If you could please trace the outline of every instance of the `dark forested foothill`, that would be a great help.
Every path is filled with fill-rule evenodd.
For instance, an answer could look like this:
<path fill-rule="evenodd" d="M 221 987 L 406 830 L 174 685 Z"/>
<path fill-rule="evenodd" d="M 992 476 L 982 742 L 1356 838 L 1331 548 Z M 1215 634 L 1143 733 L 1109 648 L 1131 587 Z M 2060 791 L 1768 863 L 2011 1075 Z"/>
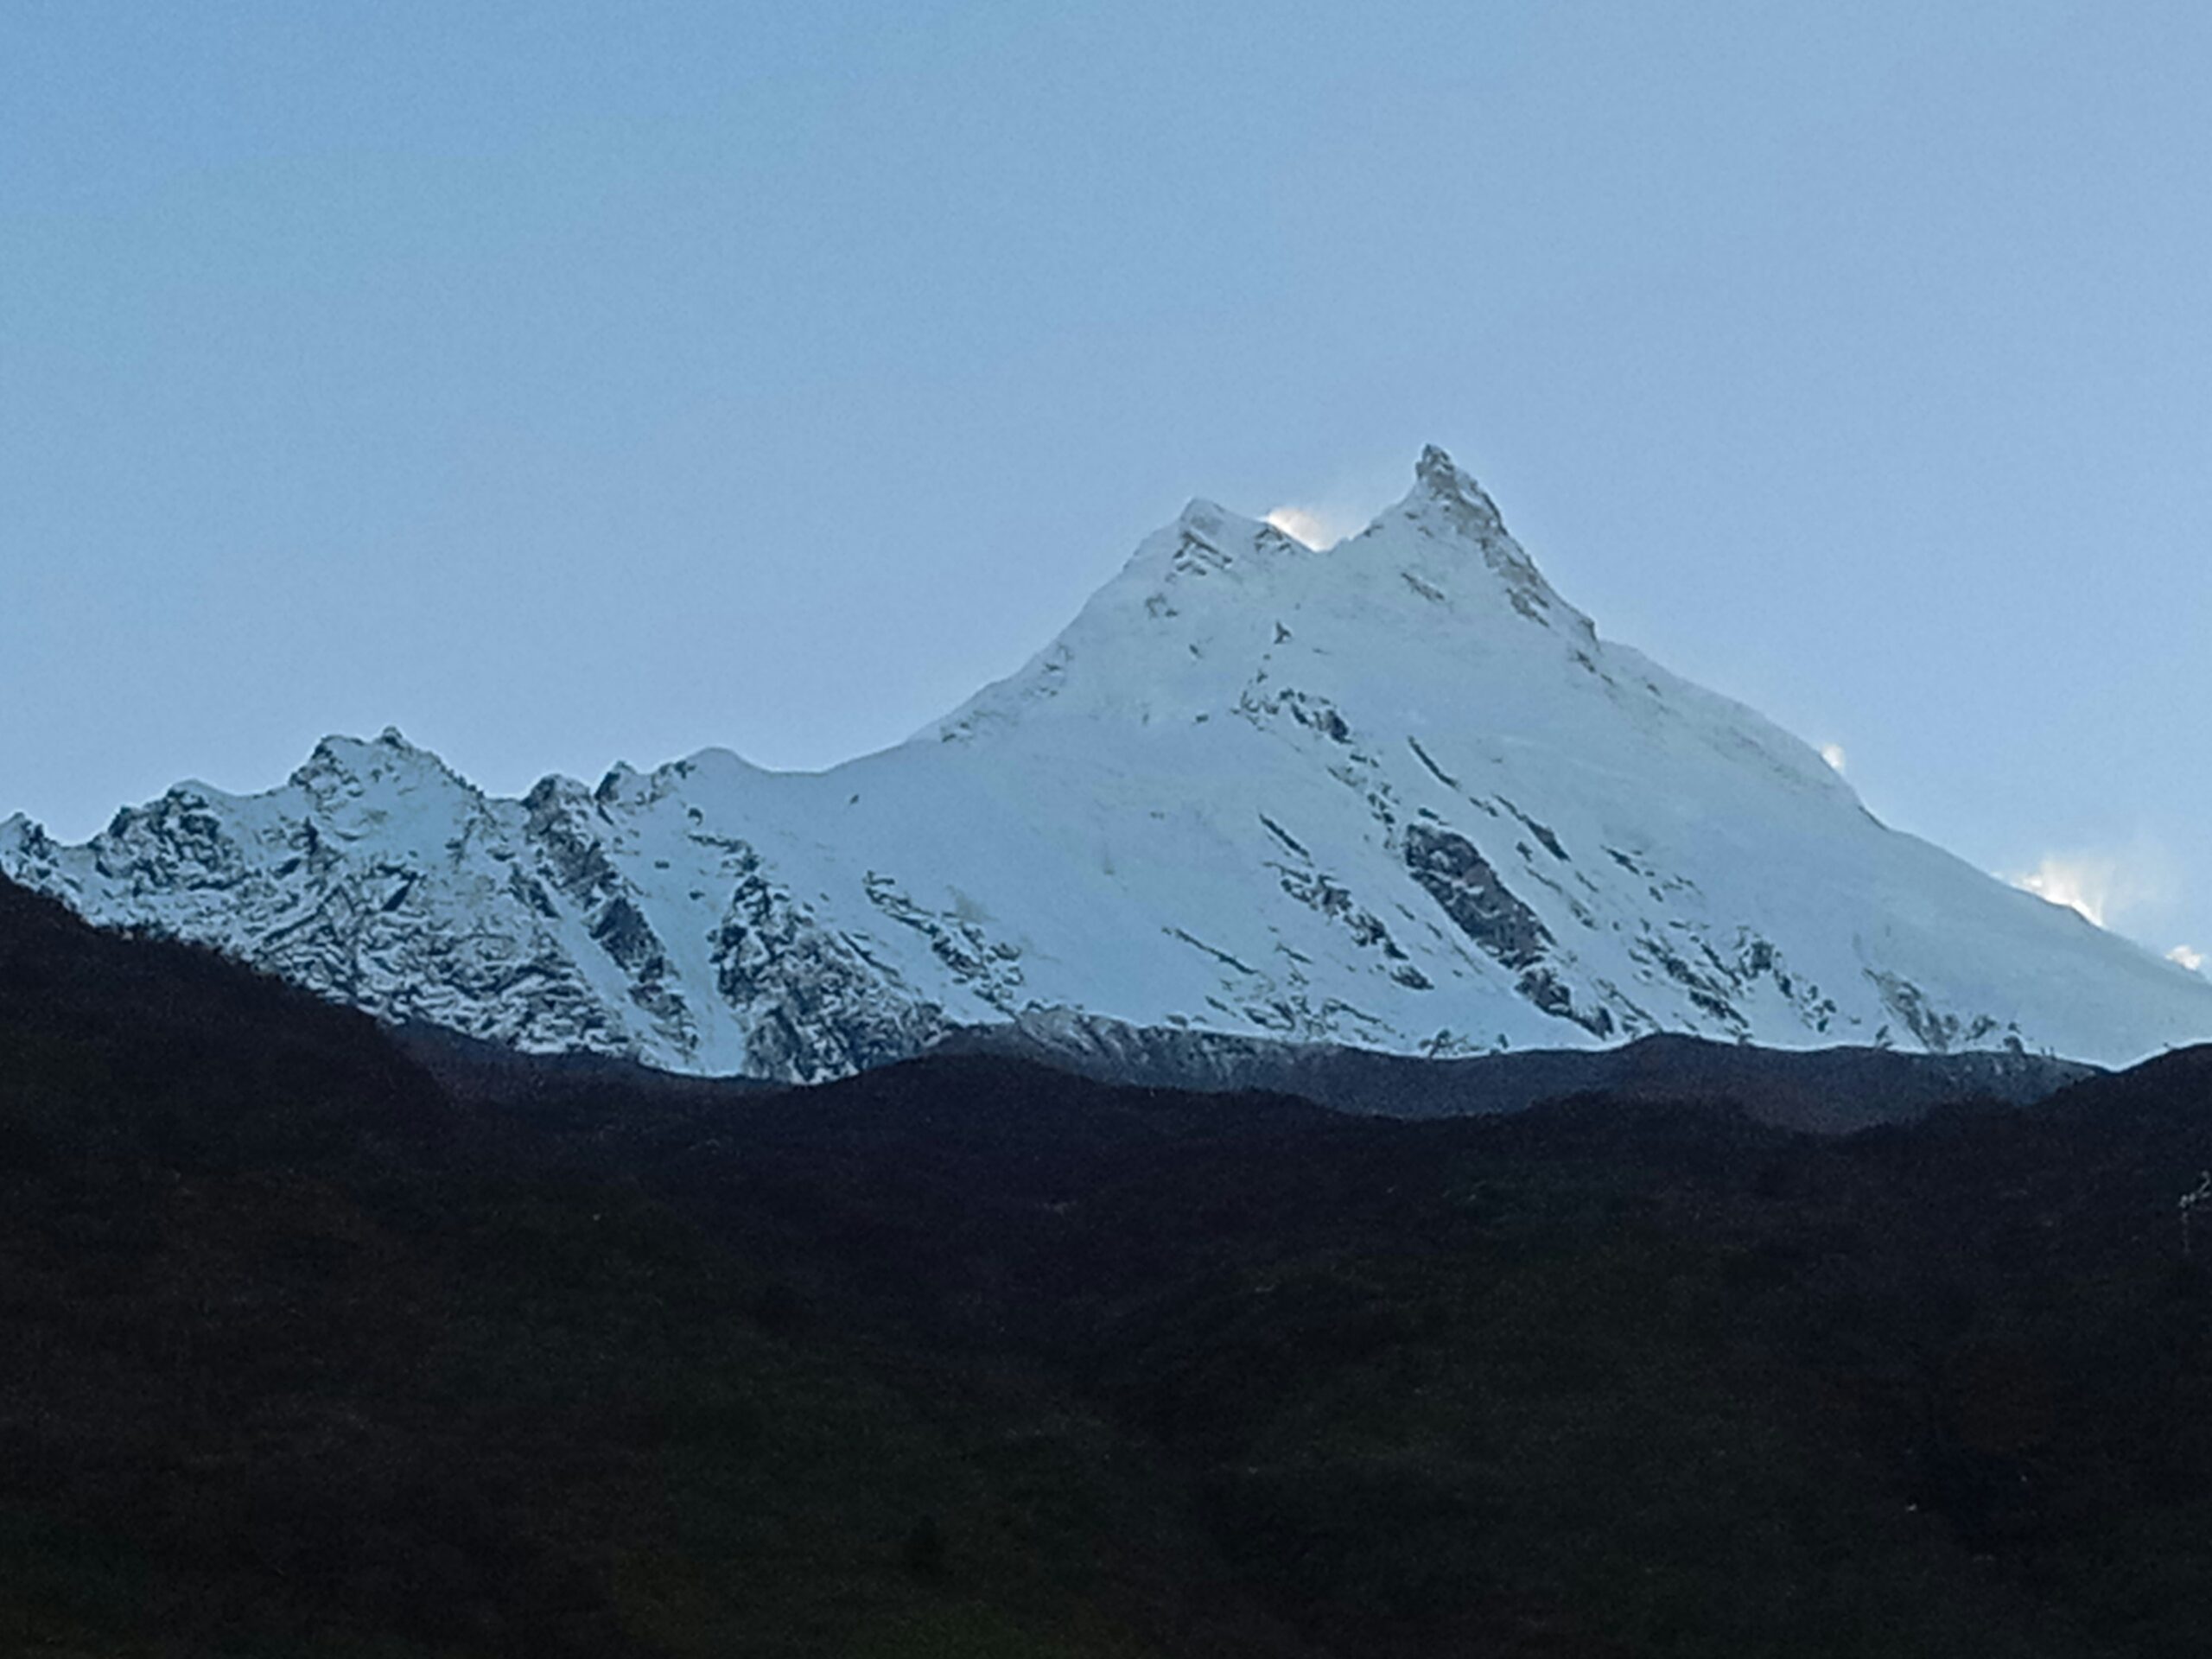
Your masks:
<path fill-rule="evenodd" d="M 2212 1165 L 2212 1051 L 2184 1052 L 2026 1107 L 1954 1105 L 1843 1137 L 1792 1133 L 1742 1099 L 1575 1095 L 1510 1116 L 1395 1121 L 1333 1113 L 1287 1096 L 1119 1088 L 988 1054 L 915 1061 L 816 1090 L 767 1092 L 409 1039 L 188 947 L 104 935 L 0 882 L 0 1652 L 112 1656 L 1222 1656 L 2197 1655 L 2212 1627 L 2212 1211 L 2190 1240 L 2180 1201 Z"/>

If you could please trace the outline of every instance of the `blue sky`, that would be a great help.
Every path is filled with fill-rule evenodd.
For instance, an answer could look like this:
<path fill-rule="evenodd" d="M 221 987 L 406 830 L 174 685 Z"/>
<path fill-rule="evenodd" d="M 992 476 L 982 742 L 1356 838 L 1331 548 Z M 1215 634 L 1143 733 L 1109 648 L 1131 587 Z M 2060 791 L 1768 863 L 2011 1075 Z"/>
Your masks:
<path fill-rule="evenodd" d="M 0 813 L 22 809 L 72 839 L 186 775 L 241 791 L 278 782 L 323 732 L 398 726 L 492 788 L 726 745 L 767 765 L 818 766 L 897 740 L 1027 657 L 1188 496 L 1351 521 L 1401 493 L 1421 443 L 1440 442 L 1484 481 L 1554 583 L 1612 635 L 1828 744 L 1877 812 L 1993 870 L 2079 881 L 2116 926 L 2161 949 L 2212 941 L 2212 9 L 2179 3 L 1181 5 L 251 5 L 22 4 L 0 17 Z"/>

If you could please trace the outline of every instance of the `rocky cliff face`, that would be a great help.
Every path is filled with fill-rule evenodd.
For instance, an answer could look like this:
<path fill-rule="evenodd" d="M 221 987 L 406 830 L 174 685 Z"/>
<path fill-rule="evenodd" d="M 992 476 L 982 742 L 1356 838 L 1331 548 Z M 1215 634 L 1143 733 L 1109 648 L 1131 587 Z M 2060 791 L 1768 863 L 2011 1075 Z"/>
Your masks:
<path fill-rule="evenodd" d="M 595 786 L 549 778 L 519 800 L 492 799 L 398 734 L 326 741 L 283 787 L 244 798 L 186 783 L 79 847 L 61 847 L 20 817 L 0 826 L 0 869 L 101 921 L 206 941 L 346 1003 L 537 1050 L 624 1053 L 677 1071 L 819 1080 L 919 1051 L 949 1031 L 1042 1020 L 1446 1055 L 1607 1044 L 1663 1031 L 1793 1047 L 1849 1042 L 1937 1052 L 2012 1048 L 2116 1064 L 2212 1033 L 2212 985 L 1876 822 L 1807 745 L 1608 640 L 1551 588 L 1474 481 L 1431 449 L 1408 495 L 1362 533 L 1324 552 L 1203 501 L 1151 539 L 1045 652 L 914 741 L 820 774 L 773 774 L 715 750 L 645 773 L 619 766 Z"/>

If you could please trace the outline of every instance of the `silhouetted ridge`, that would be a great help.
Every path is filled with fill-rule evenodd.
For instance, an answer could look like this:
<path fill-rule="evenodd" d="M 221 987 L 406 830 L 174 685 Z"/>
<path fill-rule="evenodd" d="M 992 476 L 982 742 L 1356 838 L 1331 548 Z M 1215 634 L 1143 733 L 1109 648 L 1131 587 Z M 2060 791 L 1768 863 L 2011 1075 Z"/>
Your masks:
<path fill-rule="evenodd" d="M 82 1136 L 83 1124 L 61 1119 L 111 1102 L 137 1119 L 137 1134 L 158 1132 L 177 1151 L 237 1157 L 327 1150 L 336 1142 L 380 1135 L 442 1142 L 454 1128 L 450 1110 L 434 1081 L 398 1053 L 376 1022 L 194 944 L 121 936 L 92 928 L 57 902 L 0 877 L 0 1002 L 14 1084 L 36 1098 L 49 1094 L 52 1116 L 19 1112 L 10 1125 L 23 1156 Z M 79 1077 L 97 1077 L 99 1087 L 85 1096 L 70 1092 Z"/>

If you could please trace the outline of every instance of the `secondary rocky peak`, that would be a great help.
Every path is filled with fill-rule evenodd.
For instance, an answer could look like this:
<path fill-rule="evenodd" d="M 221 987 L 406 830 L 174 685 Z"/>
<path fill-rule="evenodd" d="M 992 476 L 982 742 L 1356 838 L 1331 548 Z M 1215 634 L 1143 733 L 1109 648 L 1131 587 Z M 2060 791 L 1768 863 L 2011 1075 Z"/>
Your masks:
<path fill-rule="evenodd" d="M 1196 543 L 1219 550 L 1294 547 L 1300 546 L 1267 522 L 1242 514 L 1205 497 L 1192 499 L 1164 534 L 1185 546 Z M 1141 547 L 1136 557 L 1142 558 Z"/>
<path fill-rule="evenodd" d="M 1127 574 L 1151 581 L 1194 575 L 1203 576 L 1240 571 L 1248 566 L 1249 553 L 1286 540 L 1261 521 L 1249 518 L 1204 497 L 1190 500 L 1173 524 L 1142 543 L 1127 569 Z"/>
<path fill-rule="evenodd" d="M 293 772 L 289 781 L 294 785 L 312 788 L 320 783 L 353 777 L 370 751 L 370 744 L 359 738 L 333 733 L 318 741 L 305 761 Z"/>
<path fill-rule="evenodd" d="M 387 725 L 373 741 L 344 734 L 328 734 L 316 744 L 308 760 L 308 766 L 341 766 L 352 769 L 384 764 L 403 758 L 435 758 L 409 742 L 397 727 Z"/>
<path fill-rule="evenodd" d="M 1192 498 L 1185 506 L 1176 520 L 1177 527 L 1185 531 L 1195 531 L 1202 534 L 1219 534 L 1225 520 L 1231 517 L 1227 509 L 1208 498 Z"/>
<path fill-rule="evenodd" d="M 473 787 L 437 755 L 407 741 L 397 727 L 387 727 L 373 740 L 340 734 L 325 736 L 289 779 L 289 784 L 327 802 L 353 797 L 370 789 L 422 790 L 473 794 Z"/>

